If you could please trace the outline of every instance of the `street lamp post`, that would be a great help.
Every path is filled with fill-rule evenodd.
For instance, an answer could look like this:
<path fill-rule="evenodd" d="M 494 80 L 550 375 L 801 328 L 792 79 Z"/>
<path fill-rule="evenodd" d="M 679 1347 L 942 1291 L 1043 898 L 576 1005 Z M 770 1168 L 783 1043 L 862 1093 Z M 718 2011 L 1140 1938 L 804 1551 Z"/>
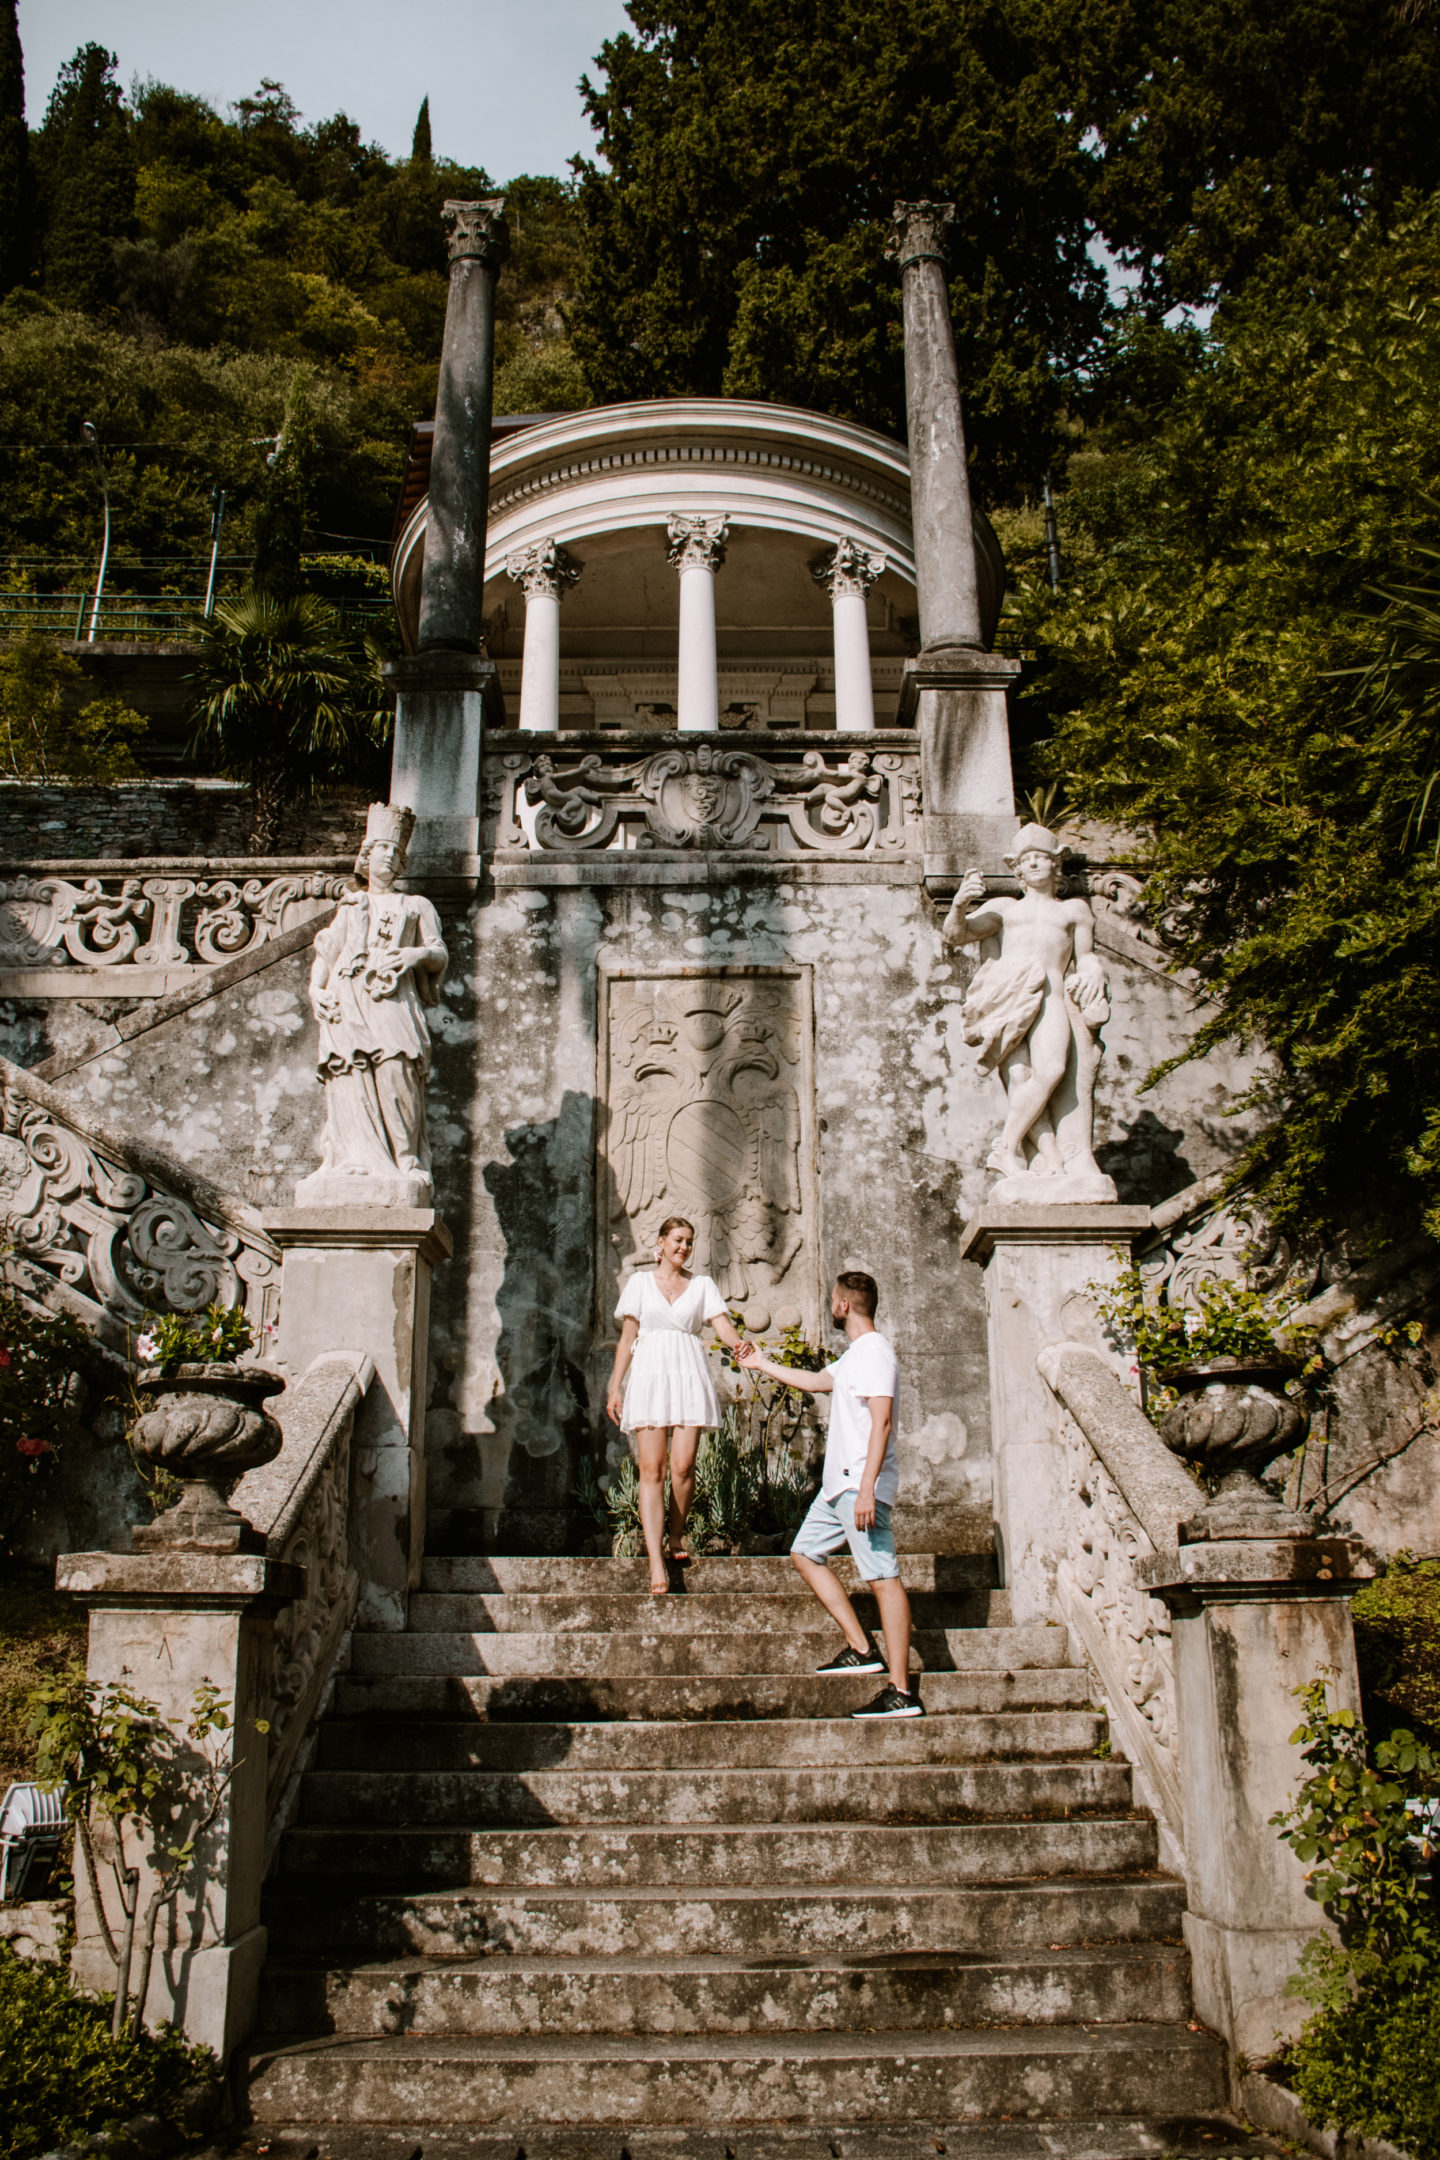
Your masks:
<path fill-rule="evenodd" d="M 204 619 L 208 621 L 212 617 L 217 567 L 219 543 L 225 513 L 226 491 L 217 487 L 212 489 L 212 518 L 211 535 L 212 543 L 208 578 L 204 606 Z"/>
<path fill-rule="evenodd" d="M 93 423 L 85 421 L 81 430 L 88 445 L 94 453 L 102 491 L 104 522 L 102 552 L 87 642 L 93 643 L 96 637 L 108 560 L 111 526 L 107 480 L 97 432 Z"/>

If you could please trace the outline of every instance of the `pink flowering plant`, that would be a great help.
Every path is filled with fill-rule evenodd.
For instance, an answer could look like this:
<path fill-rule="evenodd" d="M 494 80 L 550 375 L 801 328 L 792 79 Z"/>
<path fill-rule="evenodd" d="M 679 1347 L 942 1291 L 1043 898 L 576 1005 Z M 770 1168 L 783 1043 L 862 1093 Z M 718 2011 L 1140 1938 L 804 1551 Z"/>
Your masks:
<path fill-rule="evenodd" d="M 65 1313 L 45 1315 L 31 1308 L 11 1287 L 0 1287 L 0 1550 L 6 1550 L 42 1498 L 47 1481 L 57 1473 L 64 1444 L 76 1430 L 85 1390 L 78 1371 L 88 1338 L 73 1317 Z"/>
<path fill-rule="evenodd" d="M 146 1315 L 144 1326 L 135 1343 L 135 1355 L 142 1372 L 170 1373 L 183 1364 L 215 1364 L 236 1362 L 250 1351 L 256 1340 L 255 1331 L 242 1305 L 222 1306 L 215 1302 L 200 1313 L 169 1312 Z"/>

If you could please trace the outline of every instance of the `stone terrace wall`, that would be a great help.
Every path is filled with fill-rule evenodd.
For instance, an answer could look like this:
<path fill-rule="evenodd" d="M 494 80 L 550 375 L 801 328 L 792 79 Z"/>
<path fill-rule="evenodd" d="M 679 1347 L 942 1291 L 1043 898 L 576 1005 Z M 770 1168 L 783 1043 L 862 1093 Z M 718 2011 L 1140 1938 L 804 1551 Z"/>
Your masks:
<path fill-rule="evenodd" d="M 41 860 L 123 860 L 158 856 L 228 858 L 249 854 L 249 792 L 240 782 L 202 778 L 178 780 L 145 780 L 104 786 L 12 780 L 0 781 L 0 864 L 29 865 Z M 335 790 L 291 809 L 283 819 L 278 853 L 334 855 L 358 846 L 364 828 L 365 796 L 361 789 Z"/>

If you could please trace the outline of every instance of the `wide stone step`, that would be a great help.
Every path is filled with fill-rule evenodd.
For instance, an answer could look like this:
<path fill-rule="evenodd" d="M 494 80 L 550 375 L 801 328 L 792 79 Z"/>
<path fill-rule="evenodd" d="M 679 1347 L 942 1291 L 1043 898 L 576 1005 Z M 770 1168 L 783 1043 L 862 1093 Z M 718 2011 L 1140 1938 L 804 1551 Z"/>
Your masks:
<path fill-rule="evenodd" d="M 791 1570 L 791 1588 L 739 1594 L 706 1595 L 689 1589 L 656 1598 L 644 1593 L 549 1594 L 505 1592 L 416 1593 L 409 1604 L 409 1630 L 414 1633 L 524 1633 L 721 1634 L 736 1626 L 748 1634 L 836 1634 L 813 1595 L 800 1589 Z M 1009 1624 L 1011 1603 L 1007 1590 L 977 1588 L 957 1593 L 916 1592 L 911 1601 L 916 1630 L 948 1630 Z M 880 1620 L 874 1598 L 856 1594 L 858 1616 L 873 1628 Z"/>
<path fill-rule="evenodd" d="M 1136 1815 L 1051 1821 L 975 1822 L 942 1826 L 807 1824 L 667 1828 L 630 1825 L 606 1829 L 480 1830 L 353 1824 L 301 1826 L 285 1834 L 286 1895 L 309 1879 L 343 1877 L 404 1891 L 432 1885 L 570 1889 L 595 1893 L 628 1888 L 681 1889 L 693 1899 L 740 1888 L 765 1891 L 842 1884 L 874 1886 L 949 1885 L 1067 1875 L 1122 1875 L 1157 1867 L 1158 1839 L 1153 1817 Z"/>
<path fill-rule="evenodd" d="M 308 1823 L 505 1825 L 817 1823 L 821 1822 L 944 1823 L 1013 1816 L 1052 1819 L 1127 1809 L 1131 1774 L 1123 1763 L 1086 1759 L 1055 1763 L 866 1766 L 859 1768 L 731 1770 L 344 1771 L 311 1771 L 302 1785 L 302 1814 Z"/>
<path fill-rule="evenodd" d="M 911 1764 L 1090 1756 L 1103 1735 L 1106 1720 L 1095 1712 L 1020 1712 L 985 1716 L 935 1716 L 893 1723 L 839 1718 L 691 1722 L 508 1723 L 447 1722 L 401 1725 L 370 1719 L 329 1719 L 320 1729 L 318 1766 L 321 1770 L 397 1771 L 578 1769 L 726 1769 Z"/>
<path fill-rule="evenodd" d="M 716 1634 L 684 1635 L 657 1628 L 633 1633 L 356 1633 L 352 1648 L 352 1670 L 357 1673 L 473 1674 L 570 1676 L 808 1674 L 840 1648 L 839 1632 L 825 1623 L 813 1632 L 751 1632 L 739 1624 Z M 1024 1626 L 917 1632 L 910 1665 L 917 1670 L 1011 1670 L 1024 1665 L 1053 1666 L 1069 1663 L 1067 1630 L 1033 1622 Z"/>
<path fill-rule="evenodd" d="M 723 2036 L 610 2037 L 600 2047 L 592 2037 L 323 2039 L 251 2049 L 247 2098 L 255 2120 L 443 2124 L 621 2123 L 891 2121 L 927 2116 L 993 2117 L 1142 2112 L 1163 2094 L 1166 2107 L 1180 2114 L 1218 2108 L 1224 2102 L 1222 2053 L 1216 2041 L 1181 2027 L 1145 2024 L 1087 2028 L 1058 2026 L 918 2034 L 864 2043 L 849 2033 Z"/>
<path fill-rule="evenodd" d="M 854 2125 L 847 2121 L 733 2127 L 616 2125 L 587 2128 L 579 2154 L 572 2131 L 528 2125 L 478 2130 L 426 2126 L 422 2160 L 516 2160 L 520 2148 L 528 2160 L 666 2160 L 935 2160 L 939 2154 L 950 2160 L 1167 2160 L 1276 2160 L 1274 2141 L 1241 2130 L 1230 2117 L 1217 2113 L 1179 2117 L 1152 2112 L 1145 2115 L 958 2122 L 932 2118 Z M 417 2140 L 413 2129 L 313 2123 L 269 2123 L 226 2134 L 225 2153 L 239 2160 L 338 2160 L 416 2160 Z"/>
<path fill-rule="evenodd" d="M 273 2032 L 332 2032 L 369 2038 L 416 2033 L 431 2037 L 556 2033 L 701 2035 L 788 2031 L 923 2031 L 1010 2024 L 1176 2022 L 1190 2015 L 1189 1964 L 1183 1947 L 1157 1944 L 1068 1947 L 983 1959 L 922 1952 L 772 1963 L 740 1958 L 486 1959 L 447 1964 L 379 1963 L 339 1968 L 272 1960 L 265 1970 L 262 2029 Z"/>
<path fill-rule="evenodd" d="M 835 1957 L 853 1960 L 920 1954 L 994 1958 L 1001 1943 L 1006 1957 L 1085 1945 L 1162 1942 L 1179 1954 L 1184 1897 L 1180 1883 L 1161 1876 L 854 1887 L 832 1884 L 817 1889 L 613 1890 L 602 1893 L 534 1889 L 364 1893 L 347 1885 L 283 1878 L 266 1893 L 266 1917 L 272 1954 L 335 1962 L 355 1960 L 593 1959 L 714 1957 L 759 1960 Z"/>
<path fill-rule="evenodd" d="M 427 1593 L 495 1592 L 585 1596 L 648 1592 L 649 1562 L 641 1558 L 510 1556 L 477 1555 L 456 1557 L 426 1555 L 420 1588 Z M 789 1555 L 701 1556 L 686 1568 L 671 1568 L 672 1580 L 692 1594 L 793 1593 L 798 1577 Z M 901 1579 L 910 1591 L 960 1594 L 997 1585 L 997 1565 L 993 1551 L 950 1555 L 901 1554 Z M 838 1579 L 852 1592 L 862 1585 L 848 1553 L 830 1562 Z"/>
<path fill-rule="evenodd" d="M 845 1716 L 872 1696 L 878 1683 L 872 1676 L 756 1675 L 574 1677 L 417 1674 L 361 1674 L 339 1680 L 335 1709 L 341 1717 L 374 1717 L 388 1720 L 471 1719 L 498 1722 L 602 1720 L 666 1721 L 799 1719 Z M 924 1700 L 929 1714 L 994 1715 L 1020 1710 L 1085 1708 L 1090 1702 L 1091 1680 L 1083 1670 L 1065 1666 L 1023 1666 L 1014 1671 L 931 1672 L 924 1681 Z"/>

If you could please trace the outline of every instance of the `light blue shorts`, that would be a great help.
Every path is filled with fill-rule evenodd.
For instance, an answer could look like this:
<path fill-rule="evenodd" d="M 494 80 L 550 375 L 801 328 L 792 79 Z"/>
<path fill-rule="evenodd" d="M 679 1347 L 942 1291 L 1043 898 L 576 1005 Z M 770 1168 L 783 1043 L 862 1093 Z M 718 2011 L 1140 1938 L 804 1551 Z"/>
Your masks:
<path fill-rule="evenodd" d="M 862 1580 L 871 1581 L 897 1578 L 900 1572 L 891 1527 L 891 1507 L 877 1501 L 874 1524 L 868 1531 L 855 1526 L 856 1491 L 845 1489 L 832 1502 L 820 1494 L 812 1504 L 791 1547 L 792 1553 L 819 1563 L 848 1546 Z"/>

